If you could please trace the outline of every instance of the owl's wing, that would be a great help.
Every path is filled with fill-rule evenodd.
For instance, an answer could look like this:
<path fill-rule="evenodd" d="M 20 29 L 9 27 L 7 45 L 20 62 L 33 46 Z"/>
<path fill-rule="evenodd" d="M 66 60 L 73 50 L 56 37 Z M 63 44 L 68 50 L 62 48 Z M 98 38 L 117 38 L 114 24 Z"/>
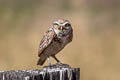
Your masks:
<path fill-rule="evenodd" d="M 40 43 L 38 51 L 38 55 L 40 58 L 40 56 L 45 49 L 49 46 L 53 39 L 56 35 L 54 31 L 52 30 L 54 29 L 49 29 L 44 35 Z"/>

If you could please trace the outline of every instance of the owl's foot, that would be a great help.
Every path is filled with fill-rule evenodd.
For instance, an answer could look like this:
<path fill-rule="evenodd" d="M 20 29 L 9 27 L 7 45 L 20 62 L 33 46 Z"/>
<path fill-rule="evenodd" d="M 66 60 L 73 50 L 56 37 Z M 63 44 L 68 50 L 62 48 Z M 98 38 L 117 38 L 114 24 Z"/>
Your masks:
<path fill-rule="evenodd" d="M 55 64 L 62 64 L 64 63 L 58 62 Z"/>

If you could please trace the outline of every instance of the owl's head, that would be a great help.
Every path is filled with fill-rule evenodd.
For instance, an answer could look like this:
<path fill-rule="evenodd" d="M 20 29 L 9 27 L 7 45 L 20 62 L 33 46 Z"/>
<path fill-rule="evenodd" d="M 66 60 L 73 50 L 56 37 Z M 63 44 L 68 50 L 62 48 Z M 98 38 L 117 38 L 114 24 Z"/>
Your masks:
<path fill-rule="evenodd" d="M 52 27 L 57 35 L 58 36 L 62 36 L 60 37 L 68 35 L 69 33 L 72 29 L 72 27 L 69 21 L 67 20 L 61 19 L 57 19 L 59 20 L 55 20 L 52 25 Z"/>

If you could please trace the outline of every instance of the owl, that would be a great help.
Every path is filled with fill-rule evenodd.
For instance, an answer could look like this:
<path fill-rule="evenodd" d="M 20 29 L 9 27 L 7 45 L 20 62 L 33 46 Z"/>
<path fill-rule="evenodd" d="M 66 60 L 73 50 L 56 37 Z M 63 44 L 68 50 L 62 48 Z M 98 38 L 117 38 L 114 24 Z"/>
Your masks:
<path fill-rule="evenodd" d="M 64 19 L 57 19 L 59 20 L 55 20 L 51 25 L 45 34 L 44 34 L 39 46 L 38 51 L 38 56 L 40 57 L 37 63 L 37 65 L 43 65 L 47 58 L 48 62 L 48 65 L 51 65 L 49 58 L 51 57 L 55 59 L 57 62 L 57 63 L 61 63 L 56 57 L 55 55 L 61 51 L 66 45 L 72 41 L 73 37 L 73 30 L 71 25 L 69 21 Z"/>

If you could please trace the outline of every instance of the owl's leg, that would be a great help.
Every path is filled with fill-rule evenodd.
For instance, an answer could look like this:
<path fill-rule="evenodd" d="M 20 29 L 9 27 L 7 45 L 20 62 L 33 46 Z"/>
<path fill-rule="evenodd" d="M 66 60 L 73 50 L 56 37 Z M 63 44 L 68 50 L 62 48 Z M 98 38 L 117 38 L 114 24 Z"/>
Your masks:
<path fill-rule="evenodd" d="M 58 63 L 62 63 L 56 58 L 55 54 L 54 56 L 52 56 L 57 62 Z"/>
<path fill-rule="evenodd" d="M 51 66 L 51 63 L 49 57 L 47 58 L 48 62 L 48 66 Z"/>

